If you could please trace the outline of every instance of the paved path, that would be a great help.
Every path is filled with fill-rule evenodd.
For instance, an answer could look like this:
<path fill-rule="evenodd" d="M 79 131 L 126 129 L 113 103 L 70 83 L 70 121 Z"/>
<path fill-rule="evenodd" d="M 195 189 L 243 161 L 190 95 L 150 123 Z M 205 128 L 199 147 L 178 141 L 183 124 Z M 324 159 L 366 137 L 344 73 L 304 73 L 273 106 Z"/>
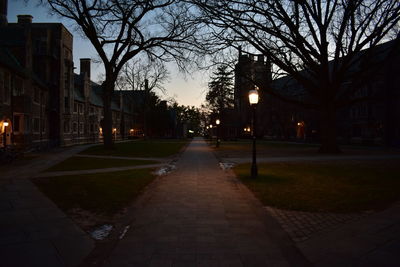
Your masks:
<path fill-rule="evenodd" d="M 396 159 L 400 159 L 400 155 L 335 155 L 331 156 L 327 155 L 321 155 L 317 156 L 306 156 L 284 157 L 257 157 L 257 162 L 261 163 L 262 162 L 292 162 L 313 161 L 323 161 L 346 160 L 373 160 Z M 221 161 L 227 163 L 233 163 L 237 164 L 248 163 L 252 161 L 252 157 L 243 157 L 241 158 L 222 158 Z"/>
<path fill-rule="evenodd" d="M 30 182 L 28 178 L 41 171 L 63 160 L 84 149 L 89 146 L 78 146 L 72 148 L 62 149 L 43 155 L 39 158 L 31 160 L 27 166 L 20 167 L 16 166 L 10 166 L 8 171 L 1 173 L 0 178 L 0 267 L 53 267 L 76 266 L 87 256 L 94 247 L 94 243 L 88 235 L 77 226 Z"/>
<path fill-rule="evenodd" d="M 165 166 L 165 163 L 161 163 L 157 164 L 137 165 L 133 166 L 119 167 L 106 168 L 98 169 L 78 170 L 74 171 L 64 171 L 46 172 L 38 173 L 32 177 L 52 177 L 63 176 L 72 175 L 83 174 L 104 173 L 129 170 L 138 169 L 155 168 L 159 168 Z"/>
<path fill-rule="evenodd" d="M 132 214 L 133 218 L 129 230 L 123 239 L 119 241 L 107 260 L 105 266 L 209 266 L 304 266 L 308 264 L 306 260 L 299 252 L 287 235 L 272 218 L 268 216 L 262 206 L 244 186 L 237 182 L 232 173 L 222 171 L 218 166 L 218 162 L 211 150 L 202 139 L 194 139 L 178 161 L 176 171 L 160 179 L 136 201 Z"/>

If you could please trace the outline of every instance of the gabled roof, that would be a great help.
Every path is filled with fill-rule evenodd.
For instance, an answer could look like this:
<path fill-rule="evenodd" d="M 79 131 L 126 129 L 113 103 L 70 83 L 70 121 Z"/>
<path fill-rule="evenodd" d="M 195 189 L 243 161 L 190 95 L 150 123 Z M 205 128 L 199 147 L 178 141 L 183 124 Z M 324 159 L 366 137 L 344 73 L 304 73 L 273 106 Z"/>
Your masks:
<path fill-rule="evenodd" d="M 99 107 L 103 107 L 103 103 L 102 94 L 103 90 L 102 86 L 92 81 L 90 83 L 91 88 L 89 98 L 89 103 Z M 74 74 L 74 100 L 84 102 L 85 100 L 81 88 L 82 88 L 83 76 L 78 74 Z M 113 99 L 111 103 L 111 109 L 115 111 L 121 111 L 119 104 L 119 100 L 120 94 L 124 94 L 122 96 L 124 100 L 132 101 L 133 98 L 130 93 L 123 91 L 115 91 Z M 133 113 L 129 105 L 126 101 L 123 101 L 124 104 L 122 110 L 127 113 Z"/>

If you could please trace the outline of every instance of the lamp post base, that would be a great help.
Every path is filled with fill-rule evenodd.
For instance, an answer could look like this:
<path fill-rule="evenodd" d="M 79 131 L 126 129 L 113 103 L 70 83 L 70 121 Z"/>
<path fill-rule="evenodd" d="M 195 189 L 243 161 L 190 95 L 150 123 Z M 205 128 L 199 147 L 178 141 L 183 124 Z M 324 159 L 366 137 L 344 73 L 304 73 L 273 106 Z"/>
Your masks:
<path fill-rule="evenodd" d="M 251 168 L 251 177 L 253 178 L 257 178 L 258 174 L 258 171 L 257 164 L 253 162 Z"/>

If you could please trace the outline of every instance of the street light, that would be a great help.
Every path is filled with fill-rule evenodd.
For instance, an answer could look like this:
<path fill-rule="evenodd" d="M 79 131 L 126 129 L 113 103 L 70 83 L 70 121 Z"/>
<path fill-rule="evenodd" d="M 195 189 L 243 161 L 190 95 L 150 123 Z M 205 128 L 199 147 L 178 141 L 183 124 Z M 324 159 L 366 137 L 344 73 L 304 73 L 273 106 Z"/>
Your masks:
<path fill-rule="evenodd" d="M 6 128 L 9 124 L 9 123 L 5 121 L 4 123 L 3 121 L 4 131 L 4 135 L 3 140 L 4 148 L 6 148 L 6 139 L 7 135 L 6 132 Z"/>
<path fill-rule="evenodd" d="M 251 176 L 252 178 L 256 178 L 258 175 L 258 171 L 256 161 L 256 135 L 255 131 L 256 121 L 256 107 L 258 103 L 259 99 L 258 90 L 254 89 L 256 90 L 250 90 L 249 93 L 249 102 L 252 108 L 252 125 L 251 125 L 253 144 L 253 149 L 252 153 L 253 153 L 252 157 Z"/>
<path fill-rule="evenodd" d="M 218 119 L 216 119 L 217 131 L 217 136 L 216 147 L 218 148 L 220 143 L 219 134 L 219 128 L 220 120 Z"/>

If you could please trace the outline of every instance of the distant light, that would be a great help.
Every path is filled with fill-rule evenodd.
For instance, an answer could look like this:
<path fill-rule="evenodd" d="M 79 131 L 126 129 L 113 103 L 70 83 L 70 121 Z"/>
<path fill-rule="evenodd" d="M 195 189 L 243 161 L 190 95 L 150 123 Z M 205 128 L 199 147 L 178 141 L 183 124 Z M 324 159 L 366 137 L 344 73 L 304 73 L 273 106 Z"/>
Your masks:
<path fill-rule="evenodd" d="M 194 131 L 192 130 L 188 130 L 189 133 L 194 133 Z"/>
<path fill-rule="evenodd" d="M 219 125 L 220 124 L 220 120 L 218 119 L 216 119 L 216 124 Z"/>
<path fill-rule="evenodd" d="M 7 122 L 3 122 L 4 127 L 10 126 L 9 125 L 9 123 Z"/>
<path fill-rule="evenodd" d="M 210 125 L 210 128 L 213 128 L 213 125 Z"/>
<path fill-rule="evenodd" d="M 133 132 L 134 130 L 135 129 L 130 129 L 130 132 Z"/>
<path fill-rule="evenodd" d="M 298 122 L 297 125 L 300 126 L 301 124 L 302 123 Z"/>

